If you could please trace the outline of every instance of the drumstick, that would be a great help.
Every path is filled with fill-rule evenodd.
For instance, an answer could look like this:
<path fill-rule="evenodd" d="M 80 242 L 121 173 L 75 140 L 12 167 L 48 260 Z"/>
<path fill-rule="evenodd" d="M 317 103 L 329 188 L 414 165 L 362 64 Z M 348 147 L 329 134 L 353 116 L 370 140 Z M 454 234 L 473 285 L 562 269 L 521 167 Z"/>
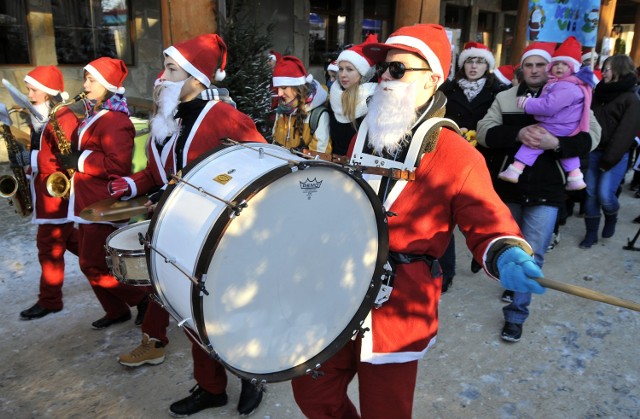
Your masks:
<path fill-rule="evenodd" d="M 101 216 L 116 214 L 131 212 L 136 212 L 140 211 L 142 213 L 147 212 L 147 207 L 145 206 L 135 206 L 131 207 L 116 209 L 110 209 L 106 211 L 102 211 L 98 214 Z"/>
<path fill-rule="evenodd" d="M 549 288 L 562 292 L 584 298 L 636 311 L 640 311 L 640 304 L 627 300 L 605 294 L 586 288 L 561 282 L 546 278 L 536 278 L 535 280 L 543 286 Z"/>

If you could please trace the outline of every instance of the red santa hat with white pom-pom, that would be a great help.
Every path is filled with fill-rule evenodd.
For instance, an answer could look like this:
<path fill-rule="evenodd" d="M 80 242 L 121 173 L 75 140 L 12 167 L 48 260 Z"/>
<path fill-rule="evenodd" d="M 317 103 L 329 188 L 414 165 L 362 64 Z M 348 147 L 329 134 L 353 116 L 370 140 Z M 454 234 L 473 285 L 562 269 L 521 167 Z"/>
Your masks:
<path fill-rule="evenodd" d="M 348 49 L 341 52 L 336 61 L 338 62 L 345 61 L 352 63 L 364 80 L 367 81 L 373 76 L 374 68 L 373 70 L 374 63 L 372 59 L 364 55 L 363 51 L 364 45 L 378 43 L 379 41 L 376 34 L 370 34 L 362 44 L 355 45 Z"/>
<path fill-rule="evenodd" d="M 581 67 L 582 46 L 575 36 L 569 36 L 557 48 L 552 56 L 551 63 L 559 61 L 564 62 L 568 65 L 571 66 L 574 73 L 579 71 Z"/>
<path fill-rule="evenodd" d="M 90 74 L 106 89 L 110 92 L 118 94 L 125 94 L 125 89 L 123 83 L 128 74 L 128 70 L 123 60 L 106 57 L 101 57 L 84 66 L 84 70 Z"/>
<path fill-rule="evenodd" d="M 227 60 L 227 46 L 221 37 L 216 34 L 205 34 L 169 47 L 163 52 L 165 56 L 171 57 L 184 70 L 208 88 L 211 84 L 212 76 L 215 81 L 222 81 L 227 76 L 225 71 Z"/>
<path fill-rule="evenodd" d="M 63 76 L 60 70 L 55 66 L 49 65 L 51 66 L 38 66 L 27 74 L 24 79 L 24 82 L 29 84 L 35 88 L 44 92 L 53 97 L 59 95 L 63 100 L 67 100 L 69 97 L 68 93 L 64 91 L 64 83 Z"/>
<path fill-rule="evenodd" d="M 493 73 L 500 82 L 506 85 L 512 85 L 515 74 L 515 67 L 512 65 L 504 65 L 500 66 L 493 71 Z"/>
<path fill-rule="evenodd" d="M 273 74 L 273 86 L 277 87 L 300 86 L 309 83 L 313 81 L 313 76 L 308 73 L 303 64 L 296 56 L 283 56 L 281 60 L 277 61 Z"/>
<path fill-rule="evenodd" d="M 489 71 L 495 67 L 495 59 L 490 49 L 485 45 L 481 43 L 475 42 L 467 42 L 460 53 L 458 60 L 458 66 L 463 67 L 464 62 L 469 58 L 477 57 L 485 59 L 488 64 Z"/>

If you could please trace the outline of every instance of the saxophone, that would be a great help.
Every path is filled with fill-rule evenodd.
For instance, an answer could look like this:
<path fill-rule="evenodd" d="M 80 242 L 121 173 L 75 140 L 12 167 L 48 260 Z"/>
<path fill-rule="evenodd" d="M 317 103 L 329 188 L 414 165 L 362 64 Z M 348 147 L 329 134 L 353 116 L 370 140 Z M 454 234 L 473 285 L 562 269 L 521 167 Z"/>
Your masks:
<path fill-rule="evenodd" d="M 56 116 L 57 111 L 63 107 L 68 106 L 86 97 L 86 93 L 80 93 L 71 100 L 66 102 L 60 102 L 52 108 L 49 114 L 49 122 L 51 123 L 54 134 L 56 138 L 59 151 L 63 155 L 67 155 L 71 153 L 71 144 L 62 129 Z M 48 193 L 54 197 L 68 198 L 71 184 L 70 180 L 75 172 L 73 169 L 68 169 L 66 173 L 60 171 L 52 173 L 46 180 L 46 188 Z"/>
<path fill-rule="evenodd" d="M 23 168 L 17 161 L 19 161 L 18 157 L 22 150 L 12 133 L 8 125 L 2 124 L 2 132 L 11 164 L 11 168 L 13 172 L 13 176 L 9 175 L 0 176 L 0 197 L 8 198 L 11 205 L 13 205 L 16 213 L 23 217 L 29 216 L 32 212 L 33 206 L 29 183 Z"/>

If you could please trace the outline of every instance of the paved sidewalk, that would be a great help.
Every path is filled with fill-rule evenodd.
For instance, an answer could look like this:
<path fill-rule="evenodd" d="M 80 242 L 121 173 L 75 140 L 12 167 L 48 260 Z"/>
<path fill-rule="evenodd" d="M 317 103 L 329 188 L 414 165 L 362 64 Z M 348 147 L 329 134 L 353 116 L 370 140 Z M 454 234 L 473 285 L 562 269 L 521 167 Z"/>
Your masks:
<path fill-rule="evenodd" d="M 458 272 L 451 290 L 442 297 L 440 307 L 441 330 L 436 344 L 421 363 L 415 399 L 414 418 L 637 418 L 640 413 L 640 313 L 574 297 L 551 290 L 534 300 L 521 342 L 508 345 L 498 337 L 502 322 L 501 287 L 483 274 L 472 275 L 469 270 L 470 256 L 460 236 L 458 242 Z M 0 257 L 0 304 L 4 317 L 0 327 L 0 418 L 165 418 L 170 404 L 187 395 L 194 382 L 191 375 L 190 344 L 172 320 L 165 363 L 132 369 L 117 364 L 116 356 L 137 346 L 141 330 L 130 321 L 98 332 L 89 325 L 103 314 L 73 255 L 68 257 L 67 276 L 64 288 L 65 308 L 60 312 L 35 321 L 20 321 L 18 313 L 36 301 L 39 269 L 35 244 L 36 227 L 14 215 L 4 202 L 0 202 L 0 240 L 3 245 Z M 618 231 L 612 239 L 602 240 L 589 251 L 576 247 L 584 233 L 583 219 L 571 217 L 562 229 L 560 244 L 546 257 L 545 276 L 640 302 L 640 253 L 621 249 L 640 227 L 630 221 L 640 213 L 640 200 L 624 189 Z M 293 400 L 289 383 L 268 384 L 266 397 L 253 418 L 302 418 Z M 230 377 L 228 406 L 199 413 L 194 418 L 214 417 L 227 418 L 238 417 L 235 409 L 240 388 L 238 378 Z M 358 399 L 355 382 L 350 389 L 351 397 Z M 9 172 L 4 164 L 0 172 Z"/>

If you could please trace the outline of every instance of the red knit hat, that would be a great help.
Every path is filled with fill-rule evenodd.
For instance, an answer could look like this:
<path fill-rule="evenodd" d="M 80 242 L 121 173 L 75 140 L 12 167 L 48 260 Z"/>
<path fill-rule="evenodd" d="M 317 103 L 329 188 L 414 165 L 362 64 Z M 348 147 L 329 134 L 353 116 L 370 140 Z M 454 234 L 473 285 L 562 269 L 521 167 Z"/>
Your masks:
<path fill-rule="evenodd" d="M 526 58 L 535 55 L 543 57 L 547 62 L 551 62 L 552 56 L 555 50 L 555 43 L 547 42 L 534 42 L 526 47 L 521 57 L 520 64 L 522 64 Z"/>
<path fill-rule="evenodd" d="M 370 34 L 362 44 L 355 45 L 348 49 L 341 52 L 336 61 L 338 62 L 343 61 L 347 61 L 353 64 L 364 80 L 365 79 L 370 79 L 373 75 L 373 67 L 374 61 L 363 54 L 363 47 L 368 44 L 379 43 L 379 41 L 376 34 Z"/>
<path fill-rule="evenodd" d="M 489 71 L 495 67 L 495 59 L 491 51 L 488 47 L 481 43 L 473 42 L 467 42 L 460 53 L 458 60 L 458 66 L 462 67 L 465 61 L 469 58 L 473 57 L 477 57 L 485 59 L 489 65 Z"/>
<path fill-rule="evenodd" d="M 363 53 L 375 63 L 384 61 L 389 50 L 393 49 L 397 49 L 413 53 L 426 60 L 429 65 L 432 69 L 434 74 L 440 75 L 440 79 L 438 82 L 438 87 L 447 79 L 451 63 L 451 45 L 444 28 L 442 26 L 434 24 L 415 24 L 417 25 L 401 27 L 391 34 L 384 44 L 368 44 L 363 47 Z"/>
<path fill-rule="evenodd" d="M 281 60 L 277 61 L 273 74 L 273 86 L 276 87 L 299 86 L 309 83 L 313 80 L 313 76 L 309 75 L 302 62 L 296 56 L 283 56 Z"/>
<path fill-rule="evenodd" d="M 561 61 L 566 63 L 573 68 L 574 73 L 579 71 L 581 67 L 581 63 L 582 49 L 581 44 L 573 35 L 565 39 L 555 51 L 550 62 L 556 62 Z"/>
<path fill-rule="evenodd" d="M 39 66 L 35 68 L 26 75 L 24 79 L 24 82 L 29 84 L 53 97 L 57 96 L 59 93 L 63 100 L 67 100 L 69 97 L 67 92 L 64 92 L 64 82 L 62 72 L 55 66 L 52 65 L 48 66 Z"/>
<path fill-rule="evenodd" d="M 175 60 L 180 67 L 207 87 L 211 86 L 211 79 L 213 76 L 216 81 L 223 81 L 226 75 L 225 71 L 227 59 L 227 46 L 221 37 L 216 34 L 204 34 L 169 47 L 163 53 L 167 56 Z"/>
<path fill-rule="evenodd" d="M 512 65 L 504 65 L 494 69 L 493 73 L 498 79 L 502 83 L 507 85 L 511 85 L 513 83 L 513 79 L 515 75 L 515 67 Z"/>
<path fill-rule="evenodd" d="M 123 83 L 128 73 L 128 70 L 125 64 L 122 60 L 106 57 L 101 57 L 91 62 L 83 68 L 88 72 L 104 87 L 111 92 L 120 94 L 124 94 L 125 90 Z"/>

